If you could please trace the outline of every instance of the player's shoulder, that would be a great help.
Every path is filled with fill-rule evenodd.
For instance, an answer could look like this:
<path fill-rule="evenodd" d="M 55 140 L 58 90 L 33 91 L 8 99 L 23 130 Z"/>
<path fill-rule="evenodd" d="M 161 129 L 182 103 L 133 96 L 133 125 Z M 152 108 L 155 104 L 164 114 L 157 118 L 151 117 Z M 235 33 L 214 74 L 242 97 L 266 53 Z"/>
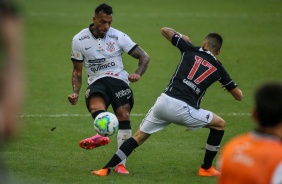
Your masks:
<path fill-rule="evenodd" d="M 123 32 L 115 28 L 111 27 L 110 27 L 108 31 L 109 34 L 122 34 Z"/>
<path fill-rule="evenodd" d="M 111 38 L 116 38 L 117 37 L 118 38 L 126 36 L 128 36 L 126 33 L 115 28 L 111 27 L 110 28 L 107 33 L 107 35 Z"/>
<path fill-rule="evenodd" d="M 239 135 L 238 135 L 231 139 L 225 146 L 226 147 L 233 148 L 234 146 L 241 145 L 244 143 L 249 142 L 258 147 L 266 147 L 267 149 L 272 148 L 270 149 L 275 149 L 280 152 L 282 153 L 282 145 L 281 140 L 274 136 L 263 134 L 254 131 L 246 133 Z"/>
<path fill-rule="evenodd" d="M 251 133 L 249 132 L 247 133 L 240 134 L 232 138 L 227 144 L 239 144 L 243 142 L 249 141 L 251 138 Z"/>
<path fill-rule="evenodd" d="M 77 40 L 81 41 L 86 39 L 90 39 L 91 35 L 91 31 L 90 33 L 89 28 L 85 28 L 83 29 L 75 35 L 74 34 L 73 40 Z"/>
<path fill-rule="evenodd" d="M 250 140 L 250 133 L 248 132 L 249 133 L 245 133 L 237 135 L 229 140 L 223 147 L 223 153 L 228 153 L 233 152 L 233 149 L 239 145 L 243 144 L 245 142 L 249 142 Z"/>
<path fill-rule="evenodd" d="M 201 47 L 194 47 L 199 51 L 197 52 L 203 53 L 206 57 L 211 58 L 208 60 L 212 60 L 216 62 L 217 64 L 218 62 L 218 61 L 215 55 L 214 55 L 208 50 L 204 49 Z"/>

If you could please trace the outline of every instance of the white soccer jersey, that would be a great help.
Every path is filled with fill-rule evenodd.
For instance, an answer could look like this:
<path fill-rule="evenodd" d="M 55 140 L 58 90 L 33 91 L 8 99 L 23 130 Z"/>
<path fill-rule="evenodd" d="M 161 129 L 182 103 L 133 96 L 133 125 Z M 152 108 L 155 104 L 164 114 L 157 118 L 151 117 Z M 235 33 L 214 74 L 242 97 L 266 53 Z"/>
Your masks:
<path fill-rule="evenodd" d="M 78 61 L 83 62 L 88 76 L 88 85 L 101 78 L 107 76 L 117 78 L 122 80 L 129 84 L 128 77 L 128 73 L 124 69 L 122 61 L 122 56 L 123 52 L 129 52 L 138 45 L 131 40 L 129 36 L 122 32 L 118 30 L 111 27 L 106 34 L 104 38 L 95 38 L 93 34 L 90 31 L 90 27 L 84 29 L 74 36 L 72 43 L 72 48 L 71 59 L 74 61 Z"/>

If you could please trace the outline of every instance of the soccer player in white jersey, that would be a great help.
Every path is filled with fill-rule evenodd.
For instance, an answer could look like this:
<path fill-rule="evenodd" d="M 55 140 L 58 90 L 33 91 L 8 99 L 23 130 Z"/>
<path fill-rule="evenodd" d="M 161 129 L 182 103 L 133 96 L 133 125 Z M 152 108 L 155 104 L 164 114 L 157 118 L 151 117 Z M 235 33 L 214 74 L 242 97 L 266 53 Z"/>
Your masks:
<path fill-rule="evenodd" d="M 130 120 L 130 113 L 134 103 L 133 93 L 129 85 L 130 82 L 137 82 L 146 70 L 150 59 L 149 55 L 127 35 L 120 31 L 111 27 L 113 10 L 112 7 L 104 3 L 96 7 L 92 24 L 75 35 L 72 41 L 72 50 L 71 59 L 73 63 L 72 81 L 73 93 L 67 96 L 69 101 L 73 106 L 77 103 L 82 82 L 82 69 L 84 64 L 88 77 L 88 85 L 85 96 L 87 107 L 94 120 L 99 113 L 107 111 L 109 105 L 112 105 L 114 113 L 115 113 L 119 121 L 119 129 L 117 135 L 117 139 L 118 147 L 132 135 Z M 80 141 L 80 146 L 85 149 L 89 149 L 108 144 L 110 140 L 108 137 L 103 137 L 98 134 L 94 136 Z M 124 52 L 138 60 L 138 66 L 136 70 L 133 74 L 128 74 L 125 70 L 123 65 L 122 56 Z M 115 172 L 122 174 L 129 174 L 125 167 L 125 160 L 116 166 Z"/>

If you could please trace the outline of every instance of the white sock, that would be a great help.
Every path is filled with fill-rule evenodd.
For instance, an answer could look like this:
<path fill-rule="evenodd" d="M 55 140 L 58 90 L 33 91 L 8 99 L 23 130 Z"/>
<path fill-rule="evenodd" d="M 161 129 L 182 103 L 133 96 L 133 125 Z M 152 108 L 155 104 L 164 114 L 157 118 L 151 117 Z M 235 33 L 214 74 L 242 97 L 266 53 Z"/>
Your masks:
<path fill-rule="evenodd" d="M 132 130 L 130 129 L 125 129 L 127 130 L 122 129 L 121 131 L 119 128 L 117 136 L 118 149 L 123 143 L 124 142 L 132 136 Z M 125 166 L 126 159 L 125 159 L 121 161 L 120 164 L 123 164 Z"/>

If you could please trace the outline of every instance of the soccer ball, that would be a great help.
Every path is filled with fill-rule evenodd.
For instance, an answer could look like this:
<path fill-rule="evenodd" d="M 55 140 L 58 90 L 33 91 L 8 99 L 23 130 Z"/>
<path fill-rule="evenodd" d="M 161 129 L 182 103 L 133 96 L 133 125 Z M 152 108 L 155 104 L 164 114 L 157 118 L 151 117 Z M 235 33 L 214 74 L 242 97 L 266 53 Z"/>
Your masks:
<path fill-rule="evenodd" d="M 117 131 L 118 127 L 118 120 L 116 116 L 112 113 L 108 112 L 102 112 L 95 118 L 94 123 L 94 128 L 97 133 L 103 136 L 110 136 L 114 134 Z"/>

